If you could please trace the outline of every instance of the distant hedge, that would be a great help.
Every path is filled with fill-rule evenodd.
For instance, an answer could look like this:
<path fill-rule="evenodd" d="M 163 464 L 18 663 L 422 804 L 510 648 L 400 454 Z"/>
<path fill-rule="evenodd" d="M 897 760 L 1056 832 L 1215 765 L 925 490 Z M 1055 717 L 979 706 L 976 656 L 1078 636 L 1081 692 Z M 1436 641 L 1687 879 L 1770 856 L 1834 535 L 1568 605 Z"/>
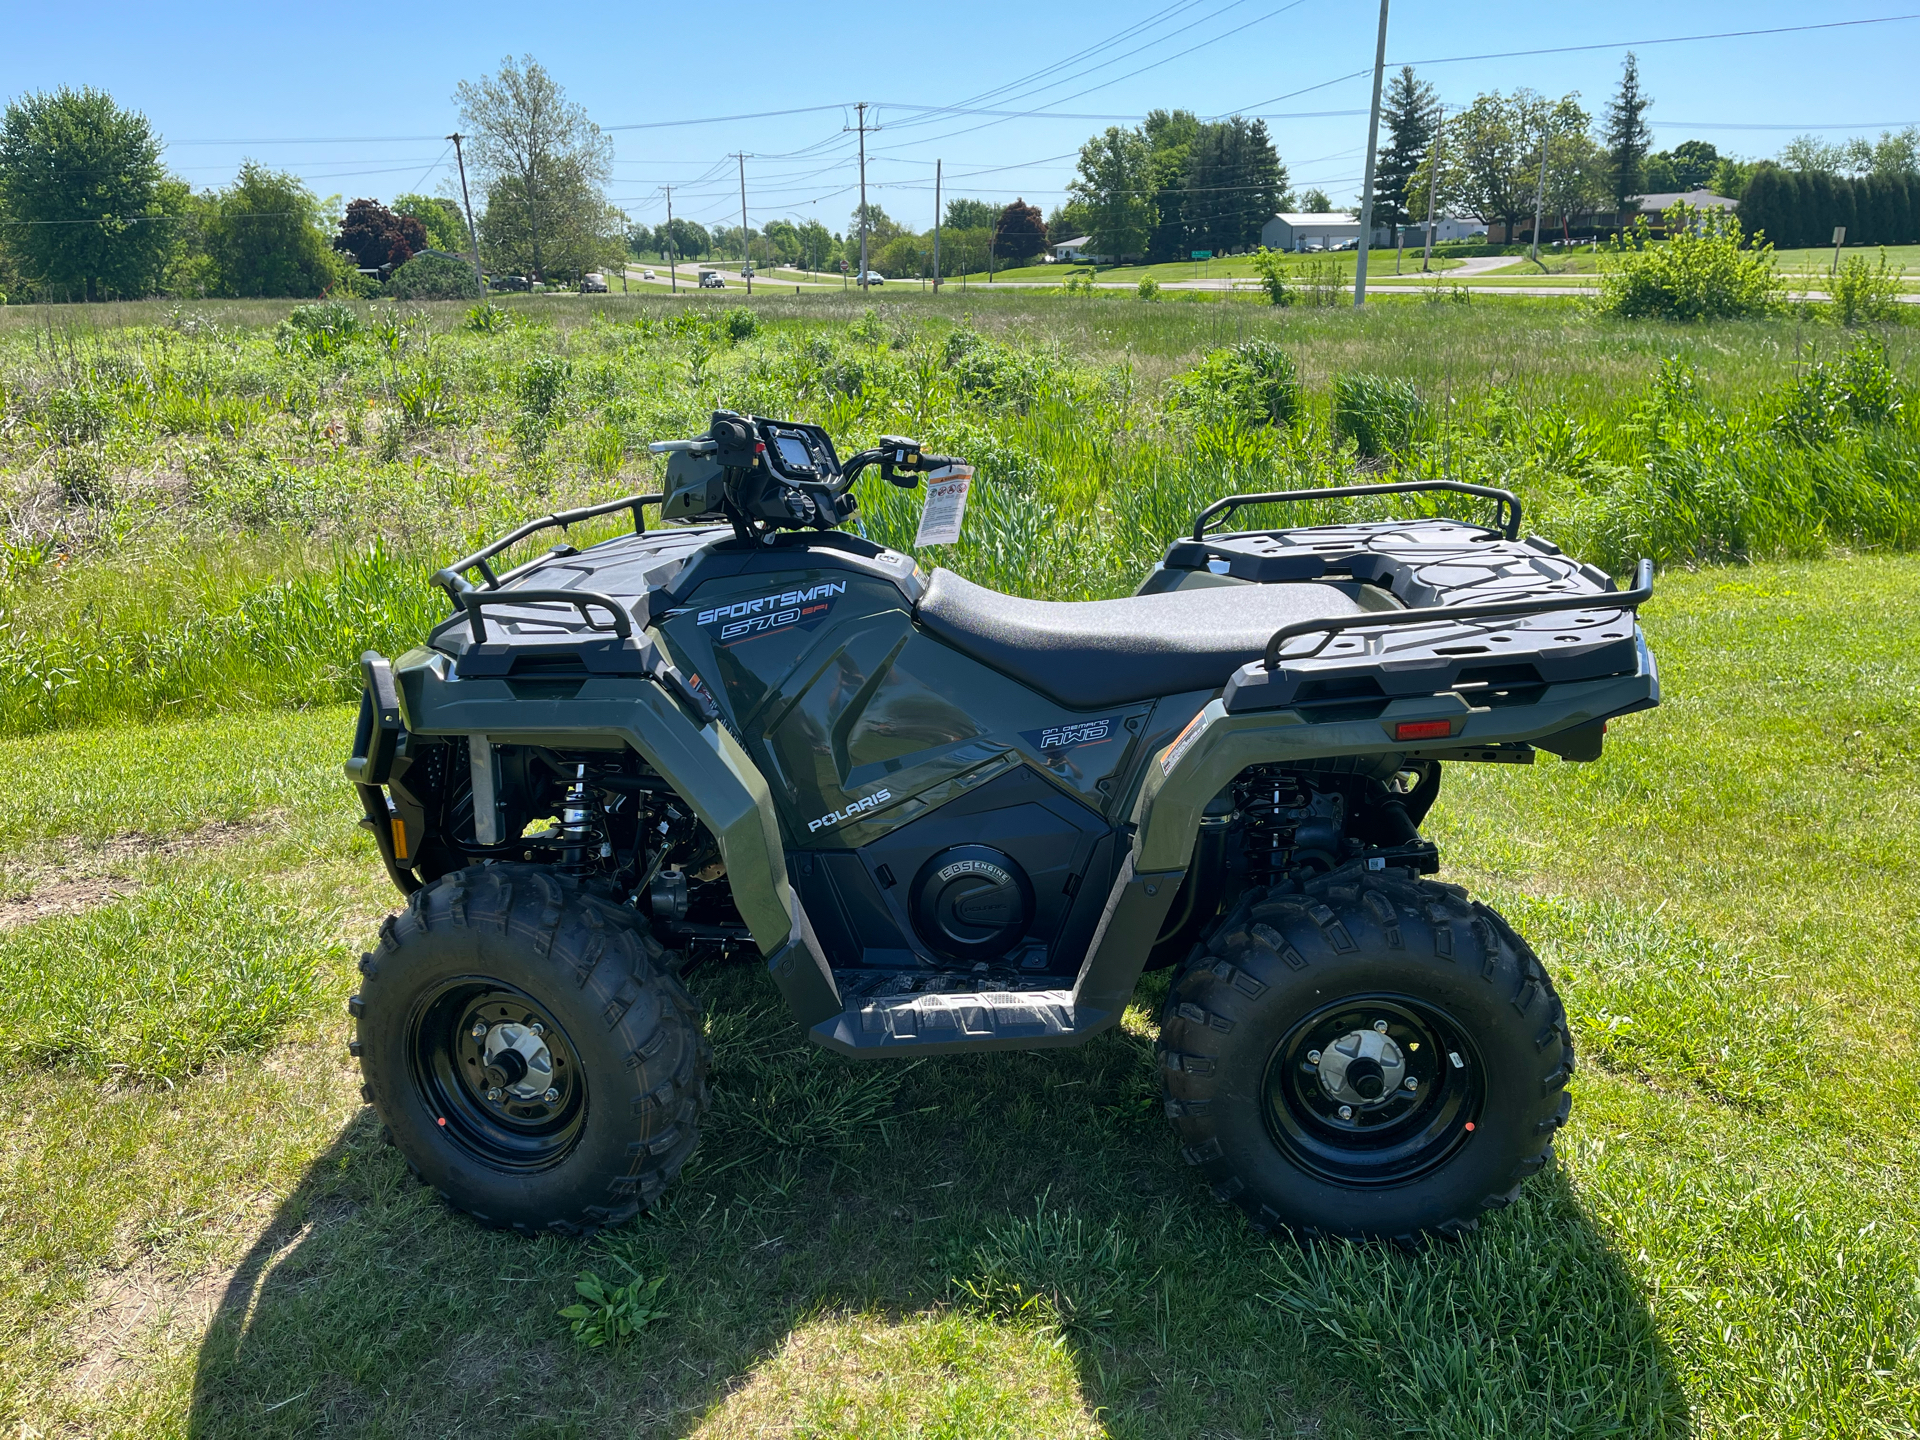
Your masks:
<path fill-rule="evenodd" d="M 388 282 L 387 290 L 394 298 L 417 300 L 452 300 L 481 298 L 482 293 L 470 262 L 433 254 L 421 254 L 410 259 L 396 269 Z"/>
<path fill-rule="evenodd" d="M 1749 180 L 1739 205 L 1739 217 L 1746 232 L 1762 231 L 1777 249 L 1830 246 L 1834 227 L 1845 226 L 1847 244 L 1892 245 L 1920 243 L 1920 180 L 1897 177 L 1844 177 L 1796 171 L 1769 163 L 1761 165 Z"/>

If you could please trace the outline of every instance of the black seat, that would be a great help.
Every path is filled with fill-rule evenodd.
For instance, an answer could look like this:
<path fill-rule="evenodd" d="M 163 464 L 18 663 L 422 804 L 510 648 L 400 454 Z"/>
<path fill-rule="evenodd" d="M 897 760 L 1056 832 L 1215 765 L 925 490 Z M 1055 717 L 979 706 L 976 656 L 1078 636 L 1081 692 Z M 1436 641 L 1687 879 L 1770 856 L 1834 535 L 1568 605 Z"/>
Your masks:
<path fill-rule="evenodd" d="M 1359 615 L 1363 608 L 1335 586 L 1311 582 L 1210 587 L 1102 601 L 1048 602 L 1008 597 L 938 568 L 916 613 L 924 629 L 944 642 L 1070 708 L 1091 709 L 1223 686 L 1236 668 L 1261 656 L 1274 631 L 1289 622 Z"/>

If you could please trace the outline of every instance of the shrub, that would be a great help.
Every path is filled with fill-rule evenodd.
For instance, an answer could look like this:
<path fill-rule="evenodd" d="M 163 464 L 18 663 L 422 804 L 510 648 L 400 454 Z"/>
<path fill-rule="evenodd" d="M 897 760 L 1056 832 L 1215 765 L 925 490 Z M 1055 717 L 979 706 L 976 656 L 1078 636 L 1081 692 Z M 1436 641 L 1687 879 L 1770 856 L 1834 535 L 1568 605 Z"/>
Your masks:
<path fill-rule="evenodd" d="M 1756 317 L 1779 307 L 1784 292 L 1775 271 L 1772 246 L 1756 235 L 1753 247 L 1742 249 L 1740 223 L 1728 212 L 1703 212 L 1682 202 L 1663 212 L 1670 240 L 1629 255 L 1603 279 L 1600 310 L 1626 318 L 1662 318 L 1680 320 Z M 1645 239 L 1645 217 L 1636 222 L 1635 237 Z"/>
<path fill-rule="evenodd" d="M 1864 323 L 1892 321 L 1899 318 L 1899 296 L 1904 267 L 1889 267 L 1887 255 L 1882 248 L 1877 266 L 1869 265 L 1864 256 L 1852 255 L 1841 265 L 1830 286 L 1831 301 L 1829 311 L 1833 319 L 1850 328 Z"/>
<path fill-rule="evenodd" d="M 408 260 L 394 271 L 388 283 L 388 294 L 402 300 L 460 300 L 481 298 L 483 292 L 470 263 L 443 255 L 421 254 Z"/>
<path fill-rule="evenodd" d="M 745 306 L 733 306 L 724 311 L 720 318 L 720 330 L 730 344 L 736 344 L 753 336 L 757 329 L 757 319 L 753 310 Z"/>
<path fill-rule="evenodd" d="M 1290 428 L 1300 416 L 1301 390 L 1295 363 L 1280 345 L 1270 340 L 1257 339 L 1209 353 L 1198 367 L 1177 379 L 1169 402 L 1174 409 L 1191 409 L 1210 419 L 1231 417 L 1251 424 Z"/>
<path fill-rule="evenodd" d="M 1161 291 L 1161 286 L 1155 277 L 1149 275 L 1141 278 L 1137 286 L 1137 294 L 1140 299 L 1148 301 L 1156 301 L 1160 299 Z"/>
<path fill-rule="evenodd" d="M 1273 306 L 1287 306 L 1293 298 L 1286 285 L 1284 254 L 1262 247 L 1254 251 L 1253 264 L 1262 286 Z"/>
<path fill-rule="evenodd" d="M 468 310 L 463 323 L 466 329 L 477 333 L 494 334 L 509 328 L 515 322 L 512 312 L 505 307 L 489 300 Z"/>
<path fill-rule="evenodd" d="M 1337 377 L 1333 388 L 1332 421 L 1337 438 L 1353 441 L 1360 456 L 1375 459 L 1405 450 L 1415 438 L 1424 415 L 1424 406 L 1416 389 L 1409 381 L 1374 375 L 1362 374 Z"/>

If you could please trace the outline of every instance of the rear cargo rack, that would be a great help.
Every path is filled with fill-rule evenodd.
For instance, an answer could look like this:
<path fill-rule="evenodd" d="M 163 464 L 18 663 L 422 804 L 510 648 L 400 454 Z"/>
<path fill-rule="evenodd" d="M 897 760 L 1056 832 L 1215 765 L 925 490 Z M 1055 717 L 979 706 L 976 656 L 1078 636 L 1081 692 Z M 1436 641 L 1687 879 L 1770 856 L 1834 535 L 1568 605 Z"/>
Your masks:
<path fill-rule="evenodd" d="M 1500 505 L 1496 526 L 1508 541 L 1518 540 L 1522 514 L 1521 500 L 1508 490 L 1449 480 L 1417 480 L 1411 481 L 1228 496 L 1211 504 L 1195 518 L 1191 539 L 1202 541 L 1208 532 L 1208 522 L 1244 507 L 1262 504 L 1317 501 L 1389 494 L 1438 491 L 1466 494 L 1494 500 Z"/>
<path fill-rule="evenodd" d="M 495 556 L 533 534 L 556 526 L 564 530 L 581 521 L 625 510 L 631 511 L 636 535 L 645 533 L 644 507 L 662 503 L 661 494 L 633 495 L 601 504 L 557 512 L 524 525 L 488 545 L 436 572 L 429 582 L 444 589 L 457 607 L 465 603 L 462 597 L 479 589 L 465 576 L 468 571 L 478 568 L 488 590 L 496 591 L 519 574 L 556 556 L 575 553 L 570 546 L 559 546 L 503 575 L 496 575 L 487 562 Z M 481 623 L 477 609 L 469 609 L 478 634 Z M 520 598 L 524 599 L 536 592 L 524 592 Z M 600 597 L 586 597 L 600 603 Z"/>
<path fill-rule="evenodd" d="M 622 641 L 632 638 L 632 623 L 626 608 L 613 597 L 593 592 L 565 589 L 528 589 L 504 591 L 482 591 L 477 588 L 470 588 L 456 595 L 456 601 L 466 611 L 475 644 L 485 644 L 488 638 L 482 609 L 491 605 L 565 604 L 578 611 L 586 629 L 594 631 L 610 631 Z M 596 623 L 591 612 L 596 608 L 608 611 L 612 618 L 611 625 Z"/>
<path fill-rule="evenodd" d="M 1635 588 L 1625 591 L 1602 591 L 1544 599 L 1529 599 L 1460 606 L 1436 606 L 1395 611 L 1379 611 L 1344 617 L 1294 622 L 1277 629 L 1266 646 L 1264 668 L 1272 672 L 1280 667 L 1282 647 L 1287 640 L 1309 634 L 1323 634 L 1321 642 L 1291 659 L 1308 659 L 1320 654 L 1337 633 L 1348 630 L 1397 627 L 1526 616 L 1581 610 L 1634 610 L 1653 596 L 1653 561 L 1644 557 L 1637 567 Z"/>

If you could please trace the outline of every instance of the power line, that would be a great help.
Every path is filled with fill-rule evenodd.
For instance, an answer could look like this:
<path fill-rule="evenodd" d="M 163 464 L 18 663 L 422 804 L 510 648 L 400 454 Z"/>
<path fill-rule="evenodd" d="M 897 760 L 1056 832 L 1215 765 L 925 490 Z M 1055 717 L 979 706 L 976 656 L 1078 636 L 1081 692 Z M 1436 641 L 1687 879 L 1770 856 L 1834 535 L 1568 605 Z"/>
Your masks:
<path fill-rule="evenodd" d="M 1591 44 L 1587 44 L 1405 61 L 1392 61 L 1392 65 L 1429 65 L 1642 47 L 1734 38 L 1743 38 L 1895 23 L 1920 20 L 1920 13 L 1809 24 Z"/>

